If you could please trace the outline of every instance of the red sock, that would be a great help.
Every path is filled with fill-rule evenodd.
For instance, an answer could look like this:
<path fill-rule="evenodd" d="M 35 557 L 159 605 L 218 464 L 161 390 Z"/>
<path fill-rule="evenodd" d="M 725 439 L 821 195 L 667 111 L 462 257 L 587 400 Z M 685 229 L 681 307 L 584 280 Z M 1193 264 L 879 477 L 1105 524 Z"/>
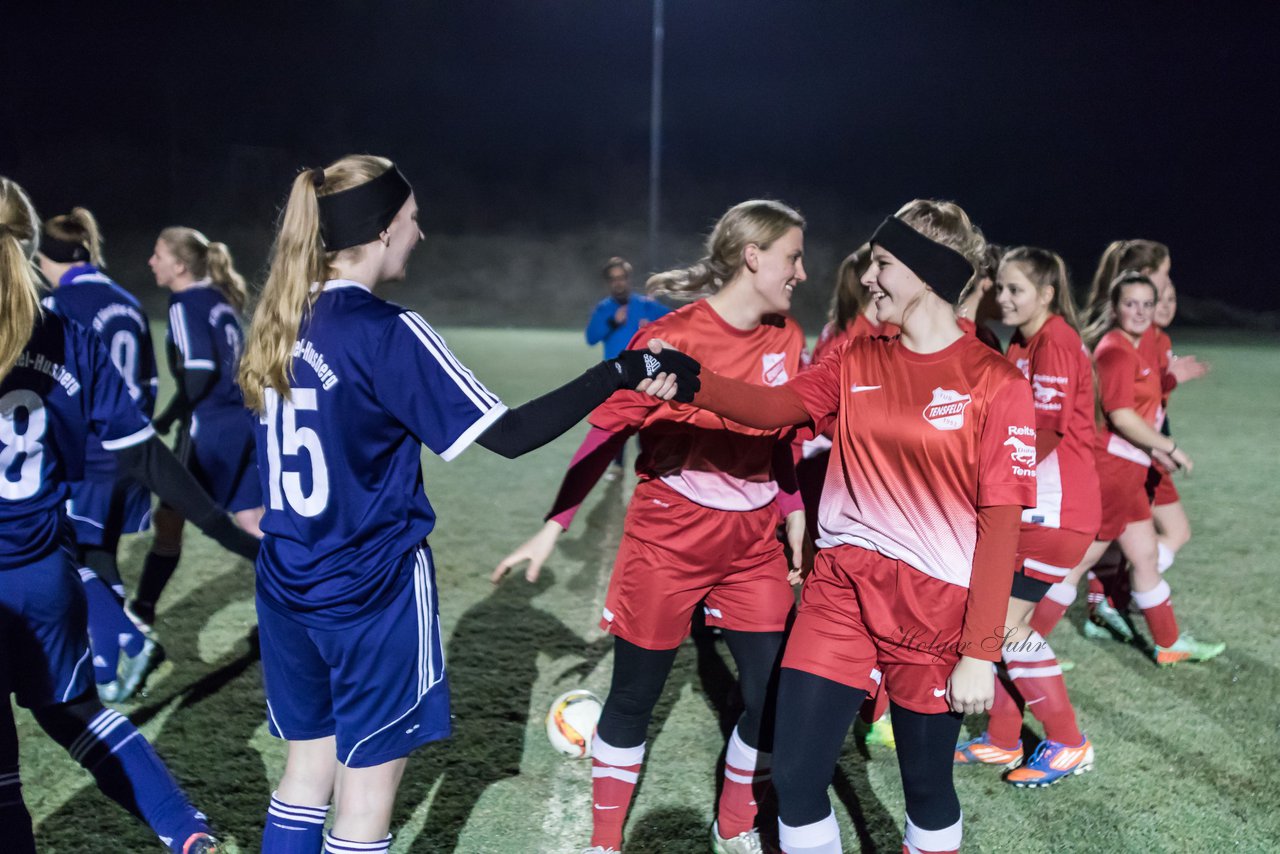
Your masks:
<path fill-rule="evenodd" d="M 1154 589 L 1143 592 L 1134 591 L 1133 599 L 1142 610 L 1155 644 L 1162 647 L 1172 646 L 1177 640 L 1180 633 L 1171 600 L 1171 592 L 1168 583 L 1162 580 Z"/>
<path fill-rule="evenodd" d="M 723 787 L 718 806 L 717 822 L 719 835 L 723 839 L 731 839 L 754 828 L 758 809 L 758 802 L 771 784 L 770 764 L 771 754 L 760 752 L 746 744 L 735 727 L 728 744 L 726 755 Z"/>
<path fill-rule="evenodd" d="M 1007 683 L 1006 679 L 998 675 L 995 684 L 995 698 L 989 714 L 987 737 L 991 744 L 1006 750 L 1015 750 L 1020 738 L 1023 716 L 1024 701 L 1015 688 Z"/>
<path fill-rule="evenodd" d="M 620 851 L 622 847 L 622 834 L 629 806 L 643 761 L 645 750 L 644 744 L 635 747 L 617 748 L 603 741 L 597 733 L 592 742 L 592 772 L 593 824 L 592 845 Z"/>
<path fill-rule="evenodd" d="M 1003 656 L 1009 676 L 1034 717 L 1043 725 L 1046 738 L 1071 746 L 1079 745 L 1082 739 L 1064 681 L 1061 668 L 1051 647 L 1038 633 L 1033 632 L 1027 639 L 1015 644 L 1006 644 Z"/>
<path fill-rule="evenodd" d="M 1092 570 L 1087 573 L 1087 604 L 1091 614 L 1096 606 L 1106 598 L 1106 592 L 1102 581 L 1096 573 Z"/>
<path fill-rule="evenodd" d="M 1053 585 L 1037 605 L 1029 622 L 1030 627 L 1043 637 L 1047 637 L 1062 618 L 1077 596 L 1076 586 L 1061 582 Z"/>

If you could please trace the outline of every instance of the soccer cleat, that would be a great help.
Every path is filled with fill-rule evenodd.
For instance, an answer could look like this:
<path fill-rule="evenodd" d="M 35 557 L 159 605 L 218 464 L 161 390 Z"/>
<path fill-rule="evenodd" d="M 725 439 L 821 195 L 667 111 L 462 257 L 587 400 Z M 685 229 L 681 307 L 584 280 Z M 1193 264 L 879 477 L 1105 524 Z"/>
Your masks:
<path fill-rule="evenodd" d="M 619 854 L 616 849 L 610 848 L 606 848 L 602 846 L 593 846 L 582 850 L 581 854 Z"/>
<path fill-rule="evenodd" d="M 1154 657 L 1157 664 L 1161 666 L 1170 666 L 1184 661 L 1195 662 L 1206 661 L 1215 657 L 1225 650 L 1226 644 L 1222 642 L 1214 643 L 1199 641 L 1184 631 L 1170 647 L 1162 647 L 1156 644 Z"/>
<path fill-rule="evenodd" d="M 759 833 L 756 829 L 745 831 L 730 839 L 722 838 L 719 833 L 718 822 L 713 822 L 711 830 L 711 849 L 714 854 L 762 854 L 763 849 Z"/>
<path fill-rule="evenodd" d="M 217 854 L 222 850 L 218 839 L 206 832 L 198 832 L 189 837 L 183 845 L 182 854 Z"/>
<path fill-rule="evenodd" d="M 1084 635 L 1092 639 L 1119 639 L 1127 642 L 1134 640 L 1134 632 L 1124 615 L 1104 599 L 1091 607 L 1089 620 L 1084 624 Z"/>
<path fill-rule="evenodd" d="M 1013 749 L 1005 749 L 992 744 L 988 739 L 988 735 L 985 731 L 980 737 L 957 745 L 953 761 L 953 765 L 991 765 L 1009 769 L 1016 768 L 1023 759 L 1022 744 L 1020 740 Z"/>
<path fill-rule="evenodd" d="M 147 675 L 164 657 L 163 648 L 150 637 L 145 637 L 142 650 L 135 656 L 130 656 L 121 649 L 117 679 L 113 681 L 119 684 L 119 692 L 114 702 L 124 702 L 131 698 L 142 684 Z"/>
<path fill-rule="evenodd" d="M 1092 744 L 1085 735 L 1080 745 L 1072 747 L 1047 739 L 1039 744 L 1029 761 L 1021 767 L 1011 770 L 1005 777 L 1005 781 L 1016 787 L 1025 788 L 1047 787 L 1069 776 L 1079 775 L 1092 770 L 1095 757 Z"/>
<path fill-rule="evenodd" d="M 135 598 L 124 605 L 125 614 L 143 634 L 150 635 L 155 621 L 155 604 L 147 603 Z"/>
<path fill-rule="evenodd" d="M 896 749 L 896 741 L 891 721 L 887 712 L 869 725 L 864 742 L 870 744 L 878 744 L 890 749 Z"/>
<path fill-rule="evenodd" d="M 99 683 L 96 685 L 99 698 L 103 703 L 114 703 L 121 702 L 122 687 L 119 678 L 106 683 Z"/>

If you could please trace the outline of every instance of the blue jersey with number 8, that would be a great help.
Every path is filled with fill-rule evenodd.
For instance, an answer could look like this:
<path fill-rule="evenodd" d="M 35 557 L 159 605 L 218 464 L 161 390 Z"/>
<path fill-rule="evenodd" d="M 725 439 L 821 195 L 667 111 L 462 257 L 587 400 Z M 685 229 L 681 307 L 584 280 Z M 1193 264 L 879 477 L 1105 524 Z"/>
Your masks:
<path fill-rule="evenodd" d="M 9 373 L 0 382 L 0 571 L 25 567 L 52 554 L 63 542 L 62 516 L 68 481 L 82 480 L 87 441 L 94 435 L 109 453 L 144 441 L 155 434 L 146 416 L 139 409 L 101 342 L 85 328 L 57 314 L 42 311 L 28 344 Z"/>
<path fill-rule="evenodd" d="M 411 580 L 414 551 L 434 527 L 435 514 L 422 488 L 421 445 L 448 461 L 460 453 L 507 410 L 450 351 L 441 337 L 417 314 L 377 297 L 358 282 L 328 281 L 303 320 L 293 352 L 289 400 L 268 389 L 255 437 L 266 512 L 261 525 L 266 535 L 258 561 L 258 591 L 266 603 L 316 627 L 328 627 L 364 617 L 383 607 Z"/>

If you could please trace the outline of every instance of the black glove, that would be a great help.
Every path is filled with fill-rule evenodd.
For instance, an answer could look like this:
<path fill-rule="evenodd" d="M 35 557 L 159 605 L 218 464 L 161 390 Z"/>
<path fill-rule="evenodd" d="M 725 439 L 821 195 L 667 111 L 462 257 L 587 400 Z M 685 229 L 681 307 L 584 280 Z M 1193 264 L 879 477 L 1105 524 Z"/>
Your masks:
<path fill-rule="evenodd" d="M 677 390 L 674 399 L 679 402 L 690 403 L 700 388 L 698 377 L 701 366 L 696 360 L 675 350 L 665 348 L 656 355 L 646 349 L 633 349 L 625 350 L 609 362 L 618 374 L 619 388 L 634 389 L 645 379 L 651 379 L 660 373 L 674 374 L 677 380 Z"/>

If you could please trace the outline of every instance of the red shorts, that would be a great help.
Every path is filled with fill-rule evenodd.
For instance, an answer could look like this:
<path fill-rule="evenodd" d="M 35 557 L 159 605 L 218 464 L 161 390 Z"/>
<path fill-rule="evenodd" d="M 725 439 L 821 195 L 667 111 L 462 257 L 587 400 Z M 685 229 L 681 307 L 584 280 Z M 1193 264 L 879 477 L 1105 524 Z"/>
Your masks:
<path fill-rule="evenodd" d="M 767 632 L 784 632 L 796 599 L 786 577 L 788 570 L 781 542 L 776 537 L 778 514 L 772 503 L 751 511 L 723 511 L 700 506 L 657 480 L 639 483 L 629 506 L 600 627 L 638 646 L 655 650 L 675 648 L 687 637 L 694 608 L 703 601 L 707 624 L 733 630 Z"/>
<path fill-rule="evenodd" d="M 1081 562 L 1088 548 L 1095 541 L 1095 535 L 1023 523 L 1020 529 L 1017 557 L 1017 565 L 1022 573 L 1031 578 L 1051 584 L 1063 581 L 1072 569 Z"/>
<path fill-rule="evenodd" d="M 1116 540 L 1129 524 L 1151 518 L 1151 505 L 1145 486 L 1149 467 L 1121 458 L 1106 452 L 1096 454 L 1097 470 L 1101 488 L 1101 527 L 1097 535 L 1097 540 L 1108 541 Z"/>
<path fill-rule="evenodd" d="M 924 715 L 950 711 L 945 695 L 948 681 L 957 661 L 969 589 L 938 580 L 902 562 L 856 546 L 844 545 L 821 550 L 803 587 L 799 609 L 787 641 L 782 666 L 810 673 L 875 695 L 882 686 L 890 700 Z M 990 639 L 997 646 L 1003 638 Z"/>
<path fill-rule="evenodd" d="M 1158 466 L 1153 464 L 1148 470 L 1146 481 L 1146 488 L 1148 496 L 1154 506 L 1164 506 L 1180 502 L 1180 496 L 1173 481 L 1173 477 Z"/>

